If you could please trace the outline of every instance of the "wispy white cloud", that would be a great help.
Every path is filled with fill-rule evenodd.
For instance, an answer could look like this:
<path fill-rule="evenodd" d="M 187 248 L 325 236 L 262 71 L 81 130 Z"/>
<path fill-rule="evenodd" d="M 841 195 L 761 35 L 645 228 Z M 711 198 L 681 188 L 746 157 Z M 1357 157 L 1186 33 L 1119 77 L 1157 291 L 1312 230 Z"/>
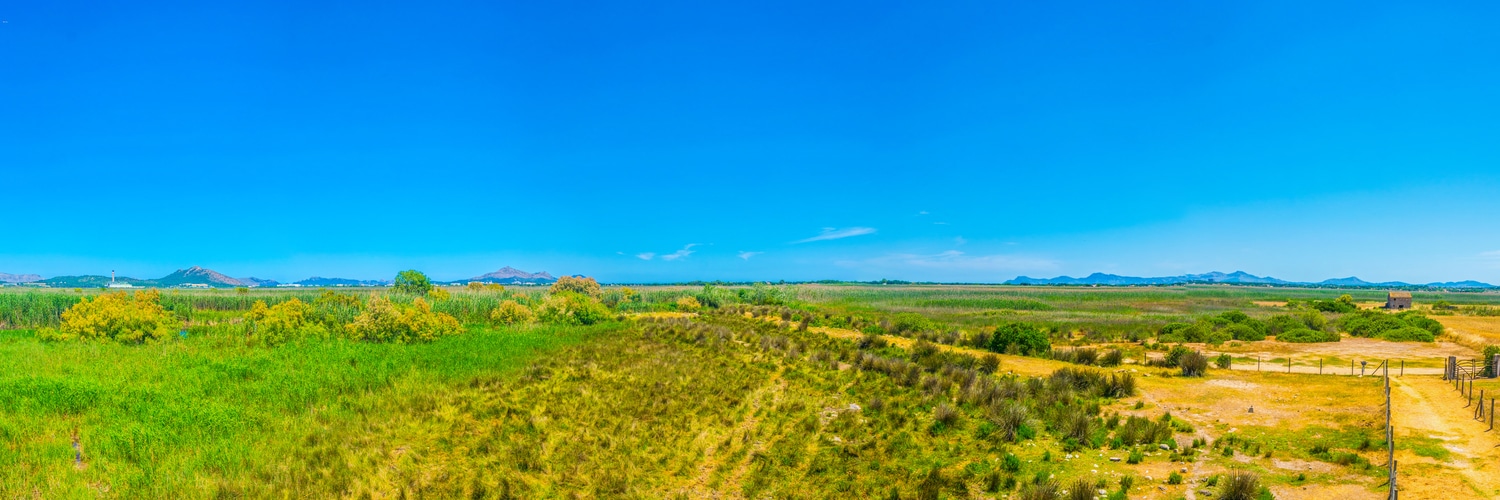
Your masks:
<path fill-rule="evenodd" d="M 929 212 L 924 210 L 925 211 L 919 211 L 917 215 L 921 216 L 924 215 L 929 215 Z"/>
<path fill-rule="evenodd" d="M 959 245 L 963 245 L 967 243 L 969 241 L 967 240 L 961 236 L 958 236 L 954 238 L 954 240 L 955 244 Z"/>
<path fill-rule="evenodd" d="M 843 229 L 835 228 L 824 228 L 819 235 L 793 242 L 795 244 L 839 239 L 876 233 L 876 229 L 867 227 L 852 227 Z"/>
<path fill-rule="evenodd" d="M 644 252 L 634 255 L 638 258 L 642 260 L 651 260 L 657 255 L 652 252 Z"/>
<path fill-rule="evenodd" d="M 689 256 L 695 252 L 691 249 L 699 244 L 687 244 L 682 248 L 670 254 L 661 255 L 661 259 L 667 261 L 674 261 Z"/>
<path fill-rule="evenodd" d="M 1481 252 L 1479 255 L 1479 257 L 1486 259 L 1500 260 L 1500 250 L 1491 251 Z"/>
<path fill-rule="evenodd" d="M 934 225 L 949 225 L 949 223 L 945 222 L 933 222 Z"/>
<path fill-rule="evenodd" d="M 757 255 L 763 254 L 765 252 L 743 251 L 738 252 L 738 257 L 744 260 L 748 260 L 753 257 Z"/>

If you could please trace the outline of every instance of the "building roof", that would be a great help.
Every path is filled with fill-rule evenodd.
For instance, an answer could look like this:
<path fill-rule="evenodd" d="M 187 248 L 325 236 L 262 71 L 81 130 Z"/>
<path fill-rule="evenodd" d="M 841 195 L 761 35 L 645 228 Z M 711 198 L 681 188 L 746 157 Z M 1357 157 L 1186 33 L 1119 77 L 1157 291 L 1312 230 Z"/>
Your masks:
<path fill-rule="evenodd" d="M 1392 299 L 1401 298 L 1409 299 L 1412 297 L 1410 292 L 1400 291 L 1392 291 L 1388 293 L 1388 298 Z"/>

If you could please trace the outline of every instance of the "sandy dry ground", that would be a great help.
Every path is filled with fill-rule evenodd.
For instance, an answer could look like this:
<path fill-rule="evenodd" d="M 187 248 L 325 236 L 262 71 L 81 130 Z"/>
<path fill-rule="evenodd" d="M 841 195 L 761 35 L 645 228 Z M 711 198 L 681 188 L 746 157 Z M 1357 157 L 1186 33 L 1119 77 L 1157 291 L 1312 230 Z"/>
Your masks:
<path fill-rule="evenodd" d="M 1477 350 L 1481 349 L 1487 345 L 1500 345 L 1500 316 L 1432 316 L 1448 329 L 1448 333 L 1459 343 Z"/>
<path fill-rule="evenodd" d="M 1397 443 L 1408 437 L 1437 438 L 1451 454 L 1441 461 L 1402 450 L 1396 454 L 1402 497 L 1409 498 L 1455 499 L 1460 498 L 1500 498 L 1500 441 L 1494 432 L 1486 432 L 1488 425 L 1472 419 L 1472 409 L 1464 408 L 1465 399 L 1438 377 L 1407 377 L 1393 379 L 1392 400 Z"/>
<path fill-rule="evenodd" d="M 1123 400 L 1105 411 L 1156 417 L 1164 410 L 1194 425 L 1196 436 L 1179 435 L 1183 444 L 1195 437 L 1217 440 L 1231 433 L 1283 433 L 1292 437 L 1306 429 L 1348 427 L 1379 429 L 1383 427 L 1383 395 L 1378 377 L 1370 372 L 1366 378 L 1314 377 L 1317 358 L 1360 359 L 1441 359 L 1447 355 L 1474 356 L 1471 348 L 1451 343 L 1416 344 L 1345 338 L 1345 342 L 1321 344 L 1247 343 L 1231 355 L 1261 354 L 1282 359 L 1294 358 L 1293 373 L 1255 370 L 1255 365 L 1236 364 L 1233 371 L 1214 370 L 1206 380 L 1162 376 L 1166 370 L 1128 365 L 1118 369 L 1135 372 L 1146 409 L 1133 410 L 1134 399 Z M 1440 368 L 1414 367 L 1409 363 L 1404 377 L 1392 377 L 1393 426 L 1398 444 L 1421 438 L 1439 439 L 1449 454 L 1440 461 L 1402 448 L 1395 453 L 1403 499 L 1500 499 L 1500 432 L 1485 432 L 1489 425 L 1474 420 L 1462 397 L 1438 376 Z M 1147 463 L 1133 471 L 1151 479 L 1148 489 L 1137 489 L 1132 498 L 1204 498 L 1196 492 L 1207 489 L 1201 481 L 1241 465 L 1263 468 L 1271 475 L 1306 473 L 1317 480 L 1302 484 L 1273 484 L 1277 499 L 1385 498 L 1383 480 L 1334 464 L 1275 456 L 1270 457 L 1238 455 L 1232 460 L 1200 455 L 1199 461 L 1186 464 Z M 1043 376 L 1068 363 L 1026 357 L 1001 355 L 1001 372 Z M 813 331 L 855 340 L 864 334 L 846 329 L 813 327 Z M 1172 470 L 1186 469 L 1187 485 L 1166 485 L 1160 480 Z M 1383 466 L 1386 457 L 1382 450 L 1362 453 L 1372 464 Z M 938 348 L 984 356 L 986 351 L 938 344 Z M 904 337 L 882 336 L 896 346 L 909 347 L 913 341 Z M 1494 332 L 1500 339 L 1500 318 L 1496 318 Z M 1500 382 L 1482 384 L 1500 391 Z M 1314 360 L 1311 367 L 1298 364 L 1301 360 Z M 1339 371 L 1325 365 L 1328 375 Z"/>
<path fill-rule="evenodd" d="M 1303 344 L 1279 342 L 1272 340 L 1253 342 L 1232 342 L 1215 347 L 1205 344 L 1183 344 L 1188 348 L 1201 351 L 1212 358 L 1222 353 L 1230 354 L 1234 359 L 1231 368 L 1235 370 L 1332 375 L 1361 375 L 1361 361 L 1367 375 L 1383 362 L 1389 360 L 1393 374 L 1414 375 L 1440 375 L 1447 356 L 1456 356 L 1462 359 L 1477 358 L 1477 352 L 1467 346 L 1450 342 L 1419 343 L 1415 342 L 1391 342 L 1382 340 L 1346 337 L 1341 342 Z M 1164 352 L 1147 353 L 1148 358 L 1159 359 L 1165 356 Z M 1291 369 L 1286 368 L 1290 359 Z"/>

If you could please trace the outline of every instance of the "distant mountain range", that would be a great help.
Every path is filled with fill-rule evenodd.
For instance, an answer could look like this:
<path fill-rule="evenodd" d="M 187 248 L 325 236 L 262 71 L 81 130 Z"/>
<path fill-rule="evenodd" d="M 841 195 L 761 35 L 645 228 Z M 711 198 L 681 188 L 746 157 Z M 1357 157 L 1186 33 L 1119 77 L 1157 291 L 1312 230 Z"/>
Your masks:
<path fill-rule="evenodd" d="M 42 279 L 41 275 L 31 274 L 14 274 L 0 273 L 0 283 L 22 283 L 38 281 Z"/>
<path fill-rule="evenodd" d="M 1477 281 L 1439 282 L 1416 284 L 1401 282 L 1368 282 L 1355 277 L 1330 279 L 1318 282 L 1293 282 L 1270 277 L 1257 276 L 1241 271 L 1230 273 L 1215 272 L 1203 274 L 1191 274 L 1163 277 L 1133 277 L 1102 273 L 1095 273 L 1082 278 L 1063 276 L 1048 279 L 1021 276 L 1003 283 L 1013 285 L 1091 285 L 1114 286 L 1149 285 L 1168 285 L 1198 283 L 1255 284 L 1298 286 L 1393 288 L 1496 288 L 1494 285 Z"/>
<path fill-rule="evenodd" d="M 556 278 L 546 272 L 530 273 L 507 266 L 500 270 L 471 278 L 466 282 L 474 282 L 508 284 L 545 284 L 555 282 Z"/>
<path fill-rule="evenodd" d="M 159 279 L 139 279 L 127 277 L 115 277 L 112 282 L 127 284 L 137 287 L 185 287 L 189 286 L 219 288 L 250 287 L 275 287 L 284 285 L 276 281 L 254 278 L 234 278 L 210 269 L 194 266 L 186 269 L 180 269 Z M 36 283 L 55 288 L 95 288 L 108 286 L 113 280 L 108 276 L 89 275 L 79 276 L 61 276 L 45 279 L 35 274 L 0 274 L 0 283 Z M 549 284 L 557 280 L 547 272 L 530 273 L 507 266 L 497 271 L 465 280 L 449 282 L 453 284 L 463 284 L 473 281 L 504 284 Z M 362 280 L 338 278 L 313 277 L 290 284 L 301 287 L 360 287 L 387 286 L 391 284 L 391 280 Z"/>
<path fill-rule="evenodd" d="M 352 286 L 385 286 L 390 284 L 390 281 L 378 280 L 360 280 L 337 278 L 312 277 L 307 279 L 296 282 L 293 284 L 304 287 L 329 287 Z"/>

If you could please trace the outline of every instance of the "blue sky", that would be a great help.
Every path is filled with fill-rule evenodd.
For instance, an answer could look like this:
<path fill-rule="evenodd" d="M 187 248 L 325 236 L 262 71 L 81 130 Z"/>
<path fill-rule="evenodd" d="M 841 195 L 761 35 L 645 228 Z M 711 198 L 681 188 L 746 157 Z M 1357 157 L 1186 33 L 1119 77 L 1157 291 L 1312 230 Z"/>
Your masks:
<path fill-rule="evenodd" d="M 1499 6 L 1482 3 L 1151 2 L 890 2 L 434 2 L 37 2 L 0 5 L 0 196 L 8 216 L 0 251 L 0 273 L 159 275 L 196 264 L 240 276 L 293 280 L 315 275 L 383 279 L 412 266 L 441 279 L 461 279 L 507 265 L 618 281 L 864 279 L 979 281 L 1100 271 L 1139 275 L 1238 270 L 1302 281 L 1354 275 L 1371 280 L 1500 280 L 1500 92 Z"/>

